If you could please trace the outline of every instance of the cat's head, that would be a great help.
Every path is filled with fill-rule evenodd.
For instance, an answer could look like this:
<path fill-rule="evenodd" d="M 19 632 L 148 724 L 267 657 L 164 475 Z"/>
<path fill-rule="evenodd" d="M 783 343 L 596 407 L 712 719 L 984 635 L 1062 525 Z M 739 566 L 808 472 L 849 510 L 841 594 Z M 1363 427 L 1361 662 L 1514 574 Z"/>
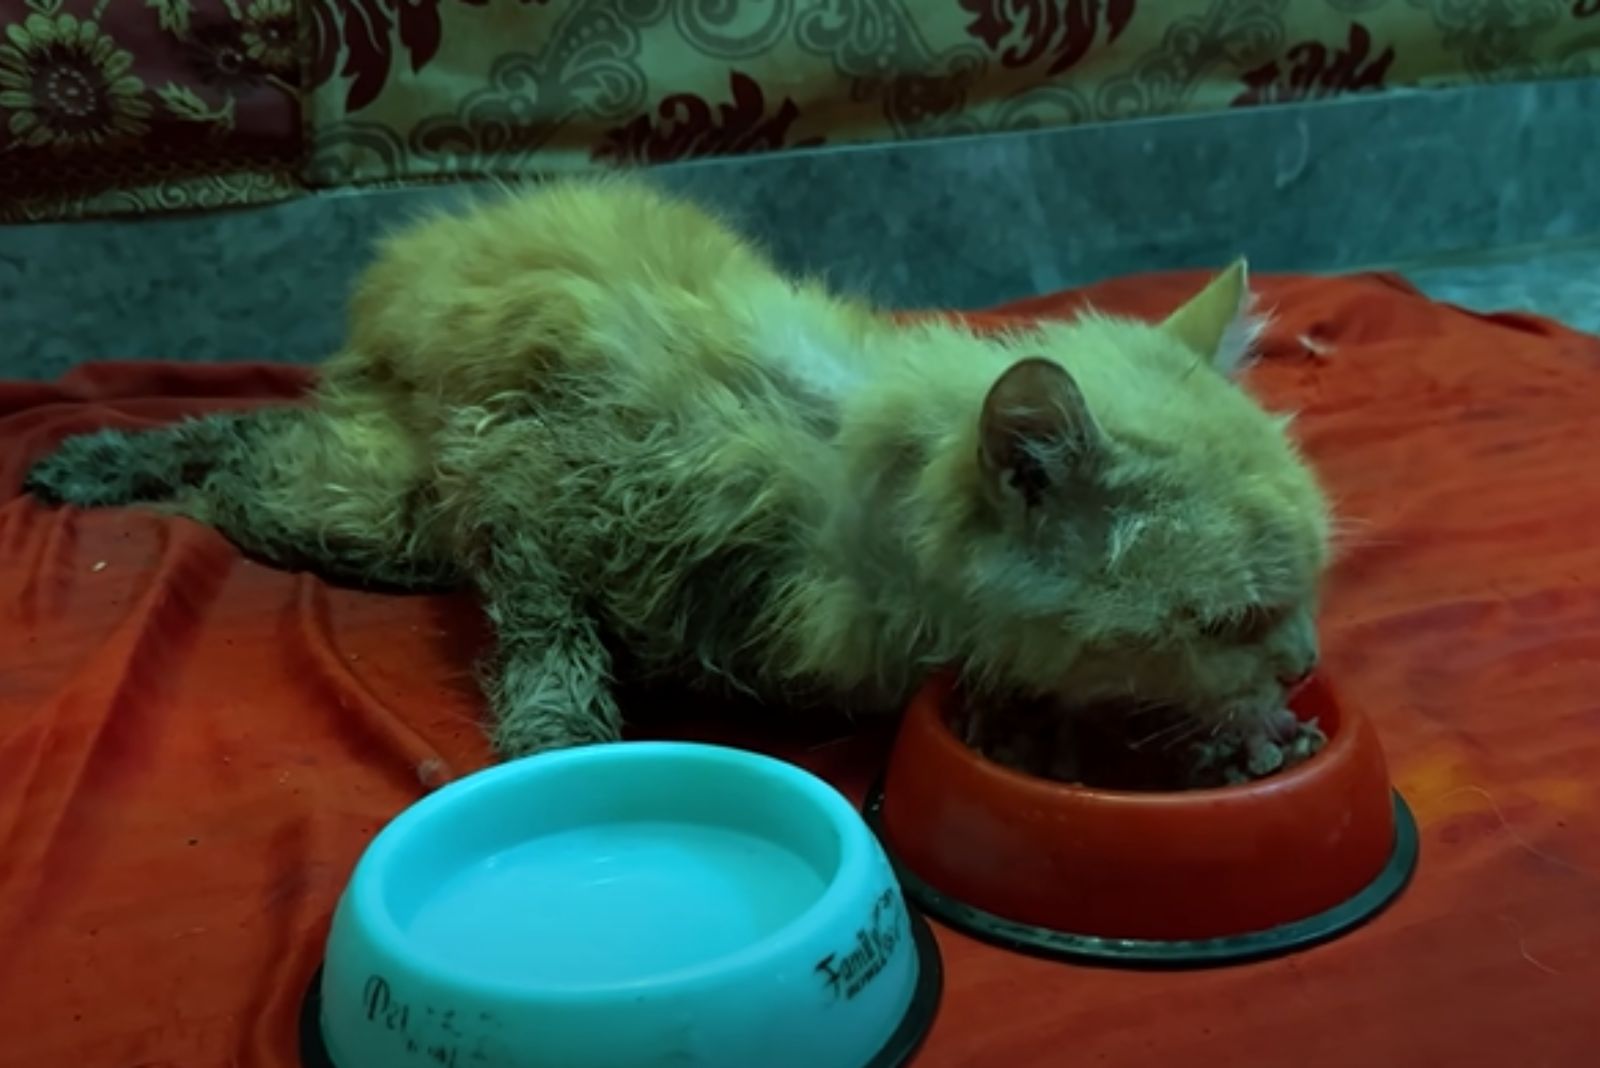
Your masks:
<path fill-rule="evenodd" d="M 1090 315 L 1005 341 L 1017 357 L 991 384 L 977 411 L 963 464 L 963 561 L 955 577 L 971 620 L 973 681 L 986 688 L 1055 693 L 1074 703 L 1115 699 L 1178 704 L 1200 718 L 1243 723 L 1281 709 L 1287 691 L 1308 674 L 1318 660 L 1314 610 L 1328 551 L 1328 514 L 1324 496 L 1287 434 L 1288 420 L 1261 409 L 1232 379 L 1255 334 L 1245 270 L 1241 262 L 1159 325 Z"/>

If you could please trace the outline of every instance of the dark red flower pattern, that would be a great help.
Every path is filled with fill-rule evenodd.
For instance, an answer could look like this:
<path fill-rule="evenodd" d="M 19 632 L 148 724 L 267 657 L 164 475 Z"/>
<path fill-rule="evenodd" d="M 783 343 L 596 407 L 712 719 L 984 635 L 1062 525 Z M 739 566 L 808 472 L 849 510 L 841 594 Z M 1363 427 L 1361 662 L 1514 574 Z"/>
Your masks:
<path fill-rule="evenodd" d="M 351 79 L 346 93 L 345 112 L 357 111 L 371 103 L 381 94 L 393 67 L 396 36 L 412 71 L 419 72 L 435 57 L 442 41 L 441 0 L 310 0 L 307 7 L 312 38 L 312 60 L 309 73 L 312 89 L 324 84 L 334 75 L 342 49 L 346 60 L 338 73 Z M 456 0 L 468 6 L 485 7 L 491 0 Z M 548 2 L 544 0 L 520 0 L 522 4 Z"/>
<path fill-rule="evenodd" d="M 1137 0 L 959 0 L 961 8 L 976 17 L 964 27 L 968 35 L 981 41 L 990 51 L 998 53 L 1001 65 L 1010 68 L 1029 67 L 1048 53 L 1054 56 L 1046 72 L 1053 77 L 1072 68 L 1088 54 L 1105 25 L 1107 45 L 1119 38 L 1135 14 Z"/>
<path fill-rule="evenodd" d="M 296 70 L 294 46 L 297 29 L 293 8 L 289 4 L 271 5 L 258 3 L 245 9 L 245 22 L 226 17 L 226 12 L 196 12 L 181 45 L 187 63 L 201 84 L 232 92 L 246 92 L 274 78 L 282 80 L 292 78 Z"/>
<path fill-rule="evenodd" d="M 597 161 L 619 164 L 658 163 L 714 155 L 768 151 L 786 147 L 812 147 L 823 143 L 822 137 L 789 142 L 790 129 L 801 113 L 792 99 L 785 97 L 769 115 L 765 92 L 755 79 L 736 69 L 729 74 L 731 102 L 713 106 L 706 98 L 690 93 L 675 94 L 660 100 L 654 115 L 644 114 L 605 132 L 591 155 Z"/>
<path fill-rule="evenodd" d="M 1315 40 L 1303 41 L 1291 47 L 1281 59 L 1275 59 L 1241 75 L 1246 87 L 1232 102 L 1235 107 L 1322 98 L 1352 92 L 1382 89 L 1388 71 L 1396 56 L 1393 46 L 1374 56 L 1372 34 L 1362 23 L 1352 21 L 1344 47 L 1332 47 Z"/>
<path fill-rule="evenodd" d="M 967 91 L 970 86 L 970 77 L 957 73 L 940 77 L 915 74 L 904 74 L 897 77 L 889 84 L 889 111 L 896 119 L 910 127 L 944 116 L 959 113 L 965 105 Z"/>

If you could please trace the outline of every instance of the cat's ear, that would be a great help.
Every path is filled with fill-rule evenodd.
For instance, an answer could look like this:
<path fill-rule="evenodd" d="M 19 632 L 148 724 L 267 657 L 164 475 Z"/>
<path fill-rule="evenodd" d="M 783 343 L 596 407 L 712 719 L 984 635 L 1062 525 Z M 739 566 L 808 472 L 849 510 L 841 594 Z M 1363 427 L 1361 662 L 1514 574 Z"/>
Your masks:
<path fill-rule="evenodd" d="M 979 459 L 983 472 L 997 491 L 1015 493 L 1029 506 L 1039 505 L 1051 491 L 1059 489 L 1074 477 L 1083 474 L 1098 460 L 1103 446 L 1101 433 L 1074 378 L 1059 364 L 1037 356 L 1020 360 L 1000 375 L 985 397 L 979 423 Z"/>
<path fill-rule="evenodd" d="M 1162 324 L 1162 329 L 1208 361 L 1223 374 L 1232 375 L 1245 365 L 1264 326 L 1263 320 L 1252 313 L 1254 301 L 1249 286 L 1246 260 L 1240 259 L 1216 277 L 1199 293 L 1170 315 Z"/>

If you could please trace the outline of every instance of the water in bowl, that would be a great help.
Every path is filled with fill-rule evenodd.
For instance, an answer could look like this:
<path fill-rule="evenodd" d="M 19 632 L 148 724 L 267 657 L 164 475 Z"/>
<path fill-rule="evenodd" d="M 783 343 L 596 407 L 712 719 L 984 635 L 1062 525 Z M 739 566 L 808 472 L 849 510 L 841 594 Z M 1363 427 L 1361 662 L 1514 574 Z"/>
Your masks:
<path fill-rule="evenodd" d="M 649 979 L 712 960 L 738 950 L 786 925 L 820 897 L 825 885 L 822 876 L 806 860 L 780 844 L 730 828 L 694 823 L 643 821 L 586 826 L 531 840 L 487 857 L 451 876 L 423 901 L 409 924 L 418 950 L 492 980 L 568 986 L 599 985 Z"/>

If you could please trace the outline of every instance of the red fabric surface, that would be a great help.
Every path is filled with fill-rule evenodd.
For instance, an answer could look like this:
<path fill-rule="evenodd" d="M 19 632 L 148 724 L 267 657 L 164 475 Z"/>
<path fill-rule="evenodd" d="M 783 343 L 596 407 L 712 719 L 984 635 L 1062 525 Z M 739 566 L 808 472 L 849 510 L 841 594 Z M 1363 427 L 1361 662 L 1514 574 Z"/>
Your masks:
<path fill-rule="evenodd" d="M 1279 315 L 1254 383 L 1274 403 L 1301 411 L 1300 432 L 1354 530 L 1330 581 L 1326 610 L 1327 671 L 1375 720 L 1423 831 L 1422 867 L 1407 894 L 1377 921 L 1339 941 L 1287 959 L 1222 970 L 1172 974 L 1092 970 L 1013 955 L 941 930 L 948 988 L 920 1066 L 1215 1064 L 1237 1066 L 1595 1065 L 1600 1048 L 1600 470 L 1592 460 L 1600 410 L 1600 341 L 1527 316 L 1476 316 L 1430 303 L 1389 278 L 1268 280 L 1263 289 Z M 133 365 L 87 366 L 59 384 L 0 387 L 0 736 L 0 1065 L 105 1067 L 294 1065 L 295 1012 L 342 881 L 373 831 L 426 787 L 486 761 L 469 667 L 484 630 L 468 597 L 366 595 L 244 561 L 213 532 L 136 511 L 50 511 L 15 495 L 26 464 L 66 433 L 295 396 L 306 376 L 284 368 Z M 883 732 L 835 742 L 670 723 L 665 730 L 762 746 L 815 768 L 858 796 L 880 757 Z M 1155 315 L 1177 304 L 1199 281 L 1193 276 L 1111 282 L 1089 294 L 1104 308 Z M 1079 299 L 1068 295 L 1018 305 L 1014 314 L 1059 314 Z"/>

